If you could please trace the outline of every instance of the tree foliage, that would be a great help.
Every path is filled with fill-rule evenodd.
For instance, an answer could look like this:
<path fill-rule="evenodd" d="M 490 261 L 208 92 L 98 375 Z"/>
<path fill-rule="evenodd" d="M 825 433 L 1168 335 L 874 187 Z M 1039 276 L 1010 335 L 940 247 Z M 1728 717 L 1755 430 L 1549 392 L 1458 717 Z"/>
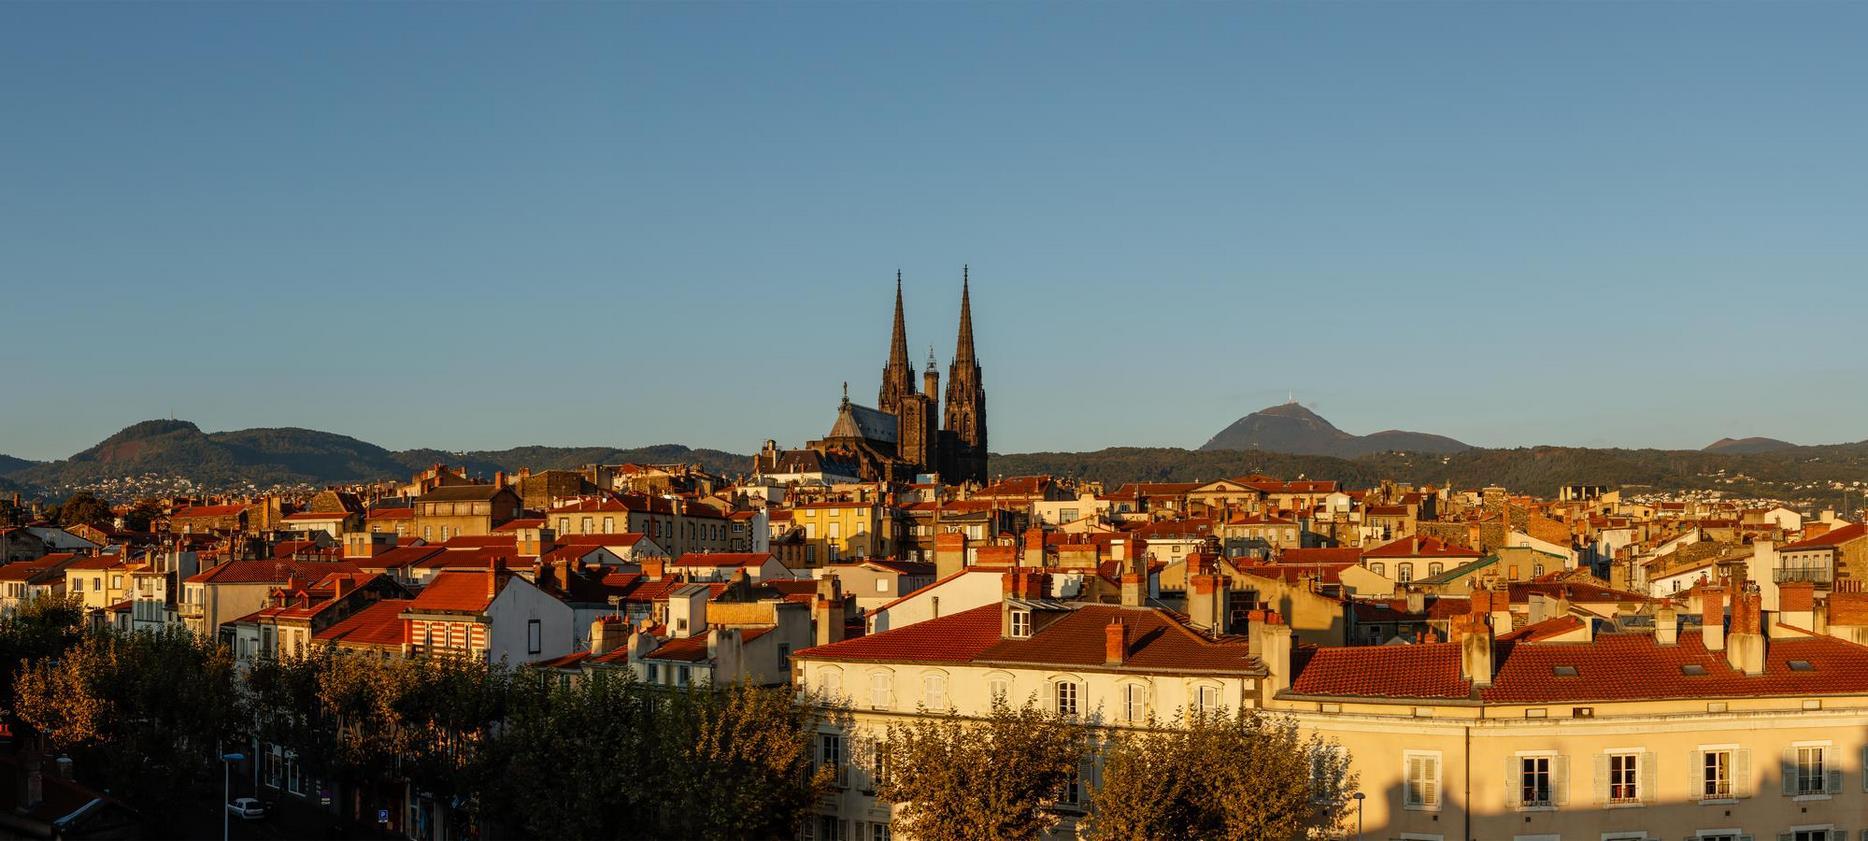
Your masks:
<path fill-rule="evenodd" d="M 669 797 L 660 831 L 665 836 L 710 839 L 792 838 L 815 798 L 829 791 L 831 769 L 812 769 L 811 749 L 818 719 L 815 710 L 801 703 L 791 691 L 741 685 L 674 693 L 660 709 L 655 767 Z"/>
<path fill-rule="evenodd" d="M 889 726 L 884 746 L 885 770 L 877 796 L 903 805 L 895 822 L 902 835 L 933 841 L 985 838 L 1032 839 L 1051 828 L 1059 820 L 1053 809 L 1066 785 L 1075 777 L 1090 745 L 1087 726 L 1045 711 L 1028 702 L 1017 709 L 997 698 L 989 715 L 976 720 L 955 715 L 920 717 L 909 723 Z"/>
<path fill-rule="evenodd" d="M 78 778 L 107 789 L 155 818 L 179 806 L 177 794 L 218 789 L 221 779 L 219 756 L 223 748 L 243 742 L 244 734 L 233 661 L 226 648 L 202 641 L 181 628 L 129 634 L 95 631 L 57 658 L 45 657 L 31 663 L 19 676 L 15 689 L 16 713 L 56 748 L 74 756 Z"/>
<path fill-rule="evenodd" d="M 1238 714 L 1192 715 L 1179 726 L 1160 727 L 1117 735 L 1107 748 L 1100 786 L 1094 792 L 1087 834 L 1093 839 L 1212 838 L 1277 841 L 1298 837 L 1340 838 L 1349 797 L 1356 785 L 1345 751 L 1317 736 L 1302 737 L 1293 720 L 1245 710 Z"/>
<path fill-rule="evenodd" d="M 88 491 L 81 491 L 71 495 L 59 506 L 57 515 L 60 525 L 73 526 L 82 524 L 107 525 L 113 522 L 114 516 L 111 506 L 107 501 Z"/>

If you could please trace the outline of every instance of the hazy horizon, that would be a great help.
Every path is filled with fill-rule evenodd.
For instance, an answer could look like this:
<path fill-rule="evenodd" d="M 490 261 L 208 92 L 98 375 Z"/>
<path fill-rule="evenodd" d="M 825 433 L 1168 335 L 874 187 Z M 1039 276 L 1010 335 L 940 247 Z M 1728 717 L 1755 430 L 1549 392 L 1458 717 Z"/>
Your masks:
<path fill-rule="evenodd" d="M 336 432 L 394 449 L 678 443 L 748 453 L 769 437 L 794 447 L 827 431 L 845 380 L 857 402 L 873 403 L 887 344 L 895 271 L 904 272 L 911 357 L 951 361 L 962 265 L 968 263 L 994 452 L 1079 451 L 1114 446 L 1198 446 L 1238 417 L 1295 396 L 1349 433 L 1406 428 L 1485 446 L 1567 445 L 1698 449 L 1724 436 L 1835 444 L 1868 439 L 1858 291 L 1868 267 L 1868 110 L 1864 4 L 1693 4 L 814 5 L 642 4 L 13 4 L 0 5 L 0 90 L 11 120 L 0 140 L 0 265 L 15 372 L 0 406 L 0 453 L 61 460 L 139 420 L 175 416 L 212 431 L 287 425 Z"/>

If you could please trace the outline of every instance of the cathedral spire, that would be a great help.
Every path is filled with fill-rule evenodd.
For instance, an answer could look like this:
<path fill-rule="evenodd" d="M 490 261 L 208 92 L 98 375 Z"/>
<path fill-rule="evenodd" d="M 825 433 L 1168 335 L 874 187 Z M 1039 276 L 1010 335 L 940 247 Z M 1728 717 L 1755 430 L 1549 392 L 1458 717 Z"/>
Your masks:
<path fill-rule="evenodd" d="M 898 414 L 904 397 L 914 392 L 913 380 L 914 374 L 913 364 L 910 360 L 906 338 L 901 272 L 898 270 L 890 354 L 882 375 L 877 408 L 885 413 Z"/>
<path fill-rule="evenodd" d="M 976 364 L 975 358 L 972 322 L 970 307 L 970 288 L 969 267 L 963 264 L 963 290 L 956 350 L 954 359 L 955 365 Z"/>
<path fill-rule="evenodd" d="M 951 441 L 953 446 L 943 452 L 943 478 L 952 482 L 968 481 L 985 482 L 987 445 L 985 396 L 981 371 L 975 353 L 970 301 L 970 267 L 963 266 L 963 290 L 956 349 L 950 368 L 946 389 L 943 428 L 945 434 L 943 442 Z"/>

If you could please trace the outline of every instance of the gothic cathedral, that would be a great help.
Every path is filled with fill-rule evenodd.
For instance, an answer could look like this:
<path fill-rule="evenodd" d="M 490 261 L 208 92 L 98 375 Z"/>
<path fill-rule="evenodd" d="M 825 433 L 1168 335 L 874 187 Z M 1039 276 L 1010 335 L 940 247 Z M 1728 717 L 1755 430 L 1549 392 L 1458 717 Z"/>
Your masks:
<path fill-rule="evenodd" d="M 975 354 L 970 304 L 970 272 L 963 267 L 963 289 L 957 341 L 945 395 L 944 423 L 940 412 L 940 379 L 931 350 L 919 391 L 915 387 L 913 366 L 909 359 L 901 281 L 898 271 L 893 326 L 889 357 L 884 369 L 875 409 L 850 403 L 846 389 L 837 420 L 826 438 L 806 445 L 827 457 L 853 460 L 862 480 L 913 481 L 917 474 L 936 473 L 947 483 L 987 482 L 987 421 L 982 373 Z"/>

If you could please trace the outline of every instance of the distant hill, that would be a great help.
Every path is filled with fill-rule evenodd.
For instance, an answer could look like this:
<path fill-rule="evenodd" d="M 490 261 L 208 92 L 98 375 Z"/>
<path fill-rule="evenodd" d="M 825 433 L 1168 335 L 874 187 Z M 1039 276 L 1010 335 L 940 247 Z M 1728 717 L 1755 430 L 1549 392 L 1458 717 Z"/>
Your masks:
<path fill-rule="evenodd" d="M 1254 412 L 1239 419 L 1207 441 L 1199 450 L 1206 451 L 1233 450 L 1262 450 L 1268 452 L 1348 458 L 1379 452 L 1455 453 L 1470 449 L 1469 445 L 1445 436 L 1397 430 L 1390 430 L 1359 436 L 1342 431 L 1317 414 L 1297 403 L 1292 402 Z"/>
<path fill-rule="evenodd" d="M 15 480 L 52 490 L 108 479 L 150 473 L 183 477 L 212 488 L 250 483 L 264 486 L 304 482 L 315 484 L 364 480 L 405 473 L 407 468 L 389 450 L 346 436 L 300 428 L 253 429 L 206 434 L 190 421 L 154 420 L 134 424 L 68 459 L 34 465 L 10 476 Z"/>
<path fill-rule="evenodd" d="M 192 421 L 154 420 L 134 424 L 68 459 L 56 462 L 28 463 L 4 477 L 20 485 L 52 492 L 109 479 L 154 474 L 184 478 L 209 488 L 301 484 L 320 485 L 404 478 L 435 463 L 466 466 L 471 474 L 487 476 L 498 470 L 569 468 L 592 463 L 697 463 L 711 472 L 732 474 L 745 471 L 751 457 L 669 444 L 638 448 L 588 447 L 524 447 L 494 451 L 448 452 L 431 448 L 395 452 L 348 436 L 300 428 L 262 428 L 204 434 Z"/>
<path fill-rule="evenodd" d="M 989 467 L 996 476 L 1047 474 L 1100 481 L 1110 488 L 1131 481 L 1207 481 L 1257 472 L 1285 478 L 1334 479 L 1351 488 L 1369 487 L 1383 479 L 1469 488 L 1495 483 L 1515 492 L 1550 495 L 1563 484 L 1645 486 L 1656 491 L 1715 489 L 1731 495 L 1842 502 L 1841 487 L 1868 480 L 1868 442 L 1817 446 L 1793 446 L 1762 452 L 1541 447 L 1506 449 L 1466 448 L 1454 452 L 1433 452 L 1417 446 L 1383 446 L 1352 456 L 1282 453 L 1264 449 L 1111 448 L 1097 451 L 993 454 Z M 750 456 L 672 444 L 636 448 L 535 446 L 464 452 L 423 449 L 393 451 L 347 436 L 299 428 L 253 429 L 206 434 L 191 422 L 164 420 L 135 424 L 67 460 L 28 464 L 0 477 L 0 491 L 16 486 L 57 499 L 73 487 L 146 474 L 188 479 L 210 490 L 295 484 L 323 485 L 382 479 L 402 479 L 437 462 L 465 466 L 475 476 L 489 476 L 496 470 L 572 468 L 592 463 L 697 463 L 710 472 L 731 476 L 747 471 Z M 1335 428 L 1301 407 L 1268 415 L 1296 421 L 1286 429 L 1326 435 Z M 1406 440 L 1379 433 L 1360 439 Z"/>
<path fill-rule="evenodd" d="M 0 476 L 4 476 L 39 464 L 39 462 L 23 459 L 0 453 Z"/>
<path fill-rule="evenodd" d="M 1751 454 L 1766 453 L 1795 448 L 1797 445 L 1781 440 L 1764 437 L 1748 437 L 1740 439 L 1723 438 L 1703 448 L 1701 452 L 1731 454 Z"/>
<path fill-rule="evenodd" d="M 1801 447 L 1765 453 L 1745 454 L 1709 453 L 1692 450 L 1645 450 L 1544 447 L 1505 449 L 1472 448 L 1456 453 L 1374 452 L 1352 458 L 1286 454 L 1255 450 L 1187 450 L 1175 448 L 1115 448 L 1082 453 L 993 454 L 989 466 L 994 475 L 1050 474 L 1098 480 L 1110 489 L 1127 481 L 1209 481 L 1257 472 L 1279 477 L 1336 480 L 1351 488 L 1368 487 L 1385 478 L 1415 483 L 1472 488 L 1495 483 L 1514 492 L 1550 496 L 1565 484 L 1599 484 L 1613 487 L 1644 486 L 1655 491 L 1718 490 L 1732 496 L 1839 502 L 1844 496 L 1837 486 L 1868 480 L 1868 442 Z"/>

